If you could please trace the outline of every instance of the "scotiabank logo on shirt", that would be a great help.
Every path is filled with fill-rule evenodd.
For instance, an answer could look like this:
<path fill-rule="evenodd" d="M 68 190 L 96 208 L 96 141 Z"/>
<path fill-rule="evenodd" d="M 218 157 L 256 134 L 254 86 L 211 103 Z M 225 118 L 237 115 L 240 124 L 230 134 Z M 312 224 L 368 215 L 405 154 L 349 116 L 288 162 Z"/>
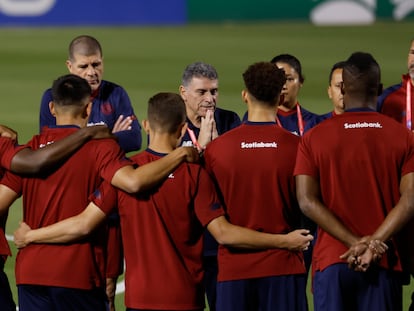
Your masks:
<path fill-rule="evenodd" d="M 241 142 L 241 149 L 246 149 L 263 148 L 277 148 L 278 146 L 276 142 Z"/>
<path fill-rule="evenodd" d="M 380 122 L 357 122 L 355 123 L 344 123 L 344 128 L 346 129 L 350 129 L 367 128 L 382 128 L 382 126 Z"/>

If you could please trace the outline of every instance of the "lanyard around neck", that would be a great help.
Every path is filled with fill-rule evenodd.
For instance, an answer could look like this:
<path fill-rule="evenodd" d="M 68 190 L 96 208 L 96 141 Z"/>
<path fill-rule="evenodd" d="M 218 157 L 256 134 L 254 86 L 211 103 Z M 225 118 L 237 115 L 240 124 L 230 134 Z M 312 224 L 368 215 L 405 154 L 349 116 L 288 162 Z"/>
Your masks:
<path fill-rule="evenodd" d="M 299 135 L 302 136 L 303 136 L 304 130 L 303 119 L 299 103 L 296 104 L 297 115 L 298 123 Z M 276 114 L 276 121 L 279 126 L 283 128 L 283 127 L 279 119 Z"/>
<path fill-rule="evenodd" d="M 412 122 L 411 103 L 411 79 L 408 79 L 407 83 L 406 98 L 406 125 L 409 130 L 412 130 Z"/>

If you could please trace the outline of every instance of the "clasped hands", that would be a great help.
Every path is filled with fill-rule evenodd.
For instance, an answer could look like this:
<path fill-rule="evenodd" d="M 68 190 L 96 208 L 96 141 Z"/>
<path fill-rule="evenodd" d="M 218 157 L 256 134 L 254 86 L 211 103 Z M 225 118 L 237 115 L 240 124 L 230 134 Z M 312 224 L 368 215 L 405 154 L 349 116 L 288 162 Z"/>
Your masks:
<path fill-rule="evenodd" d="M 377 239 L 373 239 L 369 236 L 363 237 L 350 247 L 348 251 L 341 255 L 340 258 L 346 260 L 350 269 L 363 272 L 367 271 L 371 264 L 379 261 L 382 257 L 384 253 L 388 250 L 388 246 L 382 241 Z"/>

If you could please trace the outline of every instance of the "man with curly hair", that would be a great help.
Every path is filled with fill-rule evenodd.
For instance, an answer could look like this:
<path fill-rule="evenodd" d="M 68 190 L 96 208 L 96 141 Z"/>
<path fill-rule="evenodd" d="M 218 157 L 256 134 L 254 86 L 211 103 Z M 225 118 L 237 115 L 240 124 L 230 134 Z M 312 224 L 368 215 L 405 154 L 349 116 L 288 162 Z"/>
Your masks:
<path fill-rule="evenodd" d="M 223 134 L 208 144 L 204 153 L 206 168 L 213 178 L 217 186 L 219 194 L 230 221 L 234 224 L 262 232 L 286 234 L 296 228 L 300 218 L 300 212 L 296 200 L 293 173 L 297 148 L 300 138 L 276 124 L 276 111 L 281 91 L 286 80 L 284 71 L 270 62 L 260 62 L 249 66 L 243 75 L 245 88 L 242 92 L 242 99 L 247 104 L 248 118 L 242 125 Z M 302 252 L 293 251 L 289 240 L 278 248 L 258 251 L 238 251 L 231 247 L 220 246 L 218 258 L 219 268 L 217 291 L 217 310 L 235 311 L 246 310 L 307 310 L 306 287 L 306 273 Z M 308 230 L 303 229 L 302 234 L 309 237 L 309 243 L 312 238 Z"/>

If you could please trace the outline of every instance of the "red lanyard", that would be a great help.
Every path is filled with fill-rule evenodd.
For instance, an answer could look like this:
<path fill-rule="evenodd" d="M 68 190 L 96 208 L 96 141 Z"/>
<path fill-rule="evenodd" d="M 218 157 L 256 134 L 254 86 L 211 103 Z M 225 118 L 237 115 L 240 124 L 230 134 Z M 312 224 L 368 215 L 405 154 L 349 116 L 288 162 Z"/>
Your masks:
<path fill-rule="evenodd" d="M 303 136 L 304 130 L 303 119 L 299 103 L 296 104 L 297 115 L 298 123 L 299 135 L 302 136 Z M 276 114 L 276 120 L 277 124 L 281 127 L 283 127 L 279 119 Z"/>
<path fill-rule="evenodd" d="M 408 79 L 407 83 L 406 98 L 406 125 L 409 130 L 412 130 L 412 122 L 411 103 L 411 79 Z"/>

